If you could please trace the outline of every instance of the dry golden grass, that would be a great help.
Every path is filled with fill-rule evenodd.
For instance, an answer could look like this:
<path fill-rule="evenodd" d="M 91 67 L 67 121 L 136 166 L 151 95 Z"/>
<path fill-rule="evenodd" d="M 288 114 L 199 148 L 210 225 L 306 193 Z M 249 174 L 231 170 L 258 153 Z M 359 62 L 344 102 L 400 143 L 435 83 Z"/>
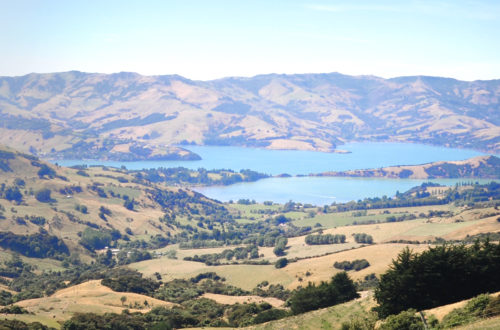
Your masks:
<path fill-rule="evenodd" d="M 285 301 L 275 298 L 269 297 L 265 298 L 257 296 L 230 296 L 226 295 L 209 293 L 206 293 L 201 296 L 209 299 L 216 301 L 217 303 L 230 305 L 240 303 L 238 304 L 251 303 L 261 303 L 266 302 L 274 307 L 279 308 L 283 307 Z"/>
<path fill-rule="evenodd" d="M 466 325 L 453 328 L 456 330 L 496 330 L 500 329 L 500 316 L 496 316 L 498 317 L 489 318 L 481 321 Z"/>
<path fill-rule="evenodd" d="M 402 233 L 417 227 L 421 227 L 426 221 L 418 218 L 417 220 L 389 223 L 372 224 L 368 225 L 362 225 L 338 227 L 337 228 L 325 230 L 324 233 L 337 234 L 345 234 L 348 241 L 353 241 L 352 235 L 355 233 L 366 233 L 372 236 L 375 242 L 383 242 L 391 240 Z"/>
<path fill-rule="evenodd" d="M 3 284 L 0 284 L 0 291 L 4 291 L 8 292 L 12 294 L 16 294 L 18 293 L 14 291 L 8 288 L 9 287 Z"/>
<path fill-rule="evenodd" d="M 45 258 L 46 259 L 35 258 L 31 258 L 20 255 L 19 256 L 24 263 L 34 266 L 36 266 L 35 273 L 39 273 L 45 271 L 61 271 L 65 268 L 61 266 L 61 262 L 57 260 Z M 0 248 L 0 265 L 2 265 L 3 261 L 11 259 L 14 252 Z"/>
<path fill-rule="evenodd" d="M 460 161 L 443 161 L 417 165 L 409 165 L 393 166 L 377 169 L 371 169 L 367 170 L 363 169 L 359 170 L 349 170 L 345 172 L 349 175 L 361 177 L 366 176 L 375 177 L 400 178 L 400 173 L 404 170 L 409 170 L 413 172 L 409 177 L 411 179 L 429 179 L 429 174 L 425 171 L 429 168 L 433 166 L 448 164 L 452 164 L 460 166 L 467 165 L 471 166 L 472 168 L 476 168 L 485 163 L 489 156 L 479 156 L 477 157 Z M 337 172 L 326 172 L 327 175 L 338 175 Z"/>
<path fill-rule="evenodd" d="M 357 233 L 366 233 L 372 236 L 375 242 L 386 242 L 400 239 L 425 241 L 434 239 L 436 237 L 442 237 L 448 239 L 461 239 L 469 235 L 483 233 L 500 231 L 500 223 L 496 220 L 498 214 L 484 219 L 485 214 L 492 214 L 496 211 L 492 208 L 476 210 L 464 210 L 456 209 L 457 214 L 449 218 L 442 218 L 420 219 L 400 222 L 350 226 L 344 226 L 325 230 L 324 233 L 337 234 L 343 234 L 347 236 L 347 241 L 352 240 L 352 234 Z"/>
<path fill-rule="evenodd" d="M 322 257 L 301 260 L 297 262 L 291 263 L 283 269 L 286 272 L 294 279 L 287 287 L 291 289 L 295 288 L 300 285 L 304 285 L 308 282 L 314 282 L 327 281 L 335 274 L 340 271 L 332 266 L 334 263 L 346 260 L 365 259 L 370 263 L 370 267 L 357 272 L 349 272 L 349 274 L 354 280 L 361 279 L 370 273 L 380 274 L 386 271 L 392 260 L 396 258 L 400 251 L 408 245 L 405 244 L 378 244 L 355 249 L 349 250 Z M 427 249 L 428 245 L 416 245 L 409 247 L 416 252 L 420 252 Z M 309 272 L 309 277 L 305 274 Z"/>
<path fill-rule="evenodd" d="M 400 239 L 401 238 L 426 240 L 424 239 L 431 239 L 435 237 L 442 237 L 446 235 L 461 229 L 469 228 L 469 227 L 473 228 L 479 221 L 455 222 L 450 223 L 448 222 L 439 220 L 430 222 L 427 222 L 420 226 L 399 234 Z"/>
<path fill-rule="evenodd" d="M 328 281 L 338 270 L 333 267 L 334 262 L 339 261 L 361 259 L 367 259 L 371 266 L 358 272 L 350 272 L 350 276 L 355 279 L 361 279 L 365 276 L 372 273 L 380 274 L 386 271 L 392 261 L 407 244 L 377 244 L 369 246 L 344 251 L 325 256 L 306 259 L 291 263 L 285 268 L 277 269 L 272 265 L 236 265 L 208 266 L 202 263 L 182 260 L 163 258 L 144 261 L 128 265 L 147 276 L 151 276 L 156 272 L 160 273 L 164 281 L 180 278 L 188 279 L 204 272 L 215 272 L 220 276 L 225 277 L 227 283 L 244 289 L 250 290 L 263 281 L 268 281 L 272 284 L 281 284 L 288 288 L 292 289 L 309 281 L 313 282 Z M 420 252 L 428 248 L 426 244 L 410 246 L 415 252 Z M 309 272 L 309 277 L 305 274 Z"/>
<path fill-rule="evenodd" d="M 467 299 L 462 301 L 450 304 L 437 307 L 430 309 L 424 311 L 426 315 L 434 315 L 440 321 L 448 314 L 455 309 L 464 307 L 470 299 Z M 495 297 L 500 295 L 500 290 L 499 292 L 493 293 L 492 296 Z"/>
<path fill-rule="evenodd" d="M 375 302 L 371 293 L 369 293 L 355 300 L 334 306 L 294 316 L 249 327 L 244 329 L 308 329 L 314 330 L 319 329 L 340 329 L 342 322 L 361 316 L 365 316 L 371 308 L 375 306 Z"/>
<path fill-rule="evenodd" d="M 169 307 L 174 304 L 146 296 L 134 293 L 114 292 L 109 288 L 100 284 L 101 280 L 94 280 L 60 290 L 55 293 L 50 297 L 46 297 L 21 301 L 16 304 L 41 317 L 52 318 L 56 320 L 65 320 L 69 318 L 76 312 L 83 312 L 103 314 L 107 312 L 120 313 L 125 309 L 135 312 L 146 312 L 157 306 L 164 306 Z M 121 297 L 127 297 L 123 305 L 120 299 Z M 143 303 L 147 301 L 147 306 Z"/>
<path fill-rule="evenodd" d="M 164 281 L 171 280 L 177 278 L 188 278 L 196 275 L 200 273 L 208 271 L 207 269 L 216 267 L 209 267 L 202 263 L 175 259 L 170 259 L 163 257 L 162 258 L 143 261 L 135 263 L 129 265 L 129 268 L 135 269 L 147 276 L 151 276 L 157 272 L 161 274 Z"/>
<path fill-rule="evenodd" d="M 297 258 L 307 258 L 316 257 L 328 254 L 337 253 L 341 251 L 353 249 L 360 246 L 360 244 L 354 242 L 350 242 L 343 244 L 308 245 L 305 242 L 305 235 L 300 237 L 289 238 L 286 251 L 286 258 L 290 259 Z M 259 247 L 259 254 L 263 254 L 265 259 L 274 262 L 282 256 L 276 256 L 273 251 L 274 247 Z"/>
<path fill-rule="evenodd" d="M 283 269 L 277 269 L 272 265 L 232 265 L 208 266 L 203 263 L 189 261 L 160 258 L 136 263 L 128 265 L 130 268 L 135 269 L 147 276 L 152 276 L 156 271 L 161 274 L 164 281 L 180 278 L 188 279 L 204 272 L 215 272 L 220 276 L 226 278 L 226 283 L 248 290 L 255 288 L 260 282 L 267 281 L 271 284 L 281 284 L 286 286 L 293 281 L 293 277 Z"/>
<path fill-rule="evenodd" d="M 28 323 L 38 322 L 46 326 L 51 327 L 56 329 L 60 329 L 61 325 L 58 320 L 51 317 L 39 315 L 23 314 L 0 314 L 0 320 L 3 319 L 16 320 Z"/>
<path fill-rule="evenodd" d="M 483 220 L 478 221 L 472 226 L 461 228 L 448 234 L 443 237 L 449 239 L 460 239 L 464 238 L 468 235 L 474 235 L 484 233 L 500 232 L 500 222 L 497 220 L 498 216 L 493 216 L 495 217 L 490 217 Z"/>

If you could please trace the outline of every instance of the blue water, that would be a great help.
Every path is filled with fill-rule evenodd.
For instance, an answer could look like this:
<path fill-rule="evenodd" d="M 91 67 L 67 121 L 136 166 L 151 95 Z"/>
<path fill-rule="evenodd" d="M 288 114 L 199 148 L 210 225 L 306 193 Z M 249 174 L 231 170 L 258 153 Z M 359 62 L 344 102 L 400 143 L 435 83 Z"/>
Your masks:
<path fill-rule="evenodd" d="M 59 165 L 70 166 L 79 164 L 112 166 L 119 167 L 123 165 L 130 169 L 135 169 L 182 166 L 193 169 L 202 167 L 208 169 L 231 169 L 237 171 L 241 169 L 249 169 L 268 174 L 275 175 L 286 173 L 293 175 L 357 169 L 377 168 L 395 165 L 413 165 L 439 161 L 462 160 L 485 154 L 471 150 L 447 148 L 416 144 L 400 143 L 352 143 L 341 146 L 341 149 L 352 152 L 348 154 L 325 153 L 306 151 L 289 151 L 236 147 L 190 146 L 186 148 L 203 157 L 201 161 L 156 161 L 122 162 L 78 160 L 57 161 Z M 261 202 L 266 200 L 283 203 L 290 200 L 318 205 L 323 205 L 385 195 L 392 196 L 398 191 L 403 192 L 428 180 L 410 180 L 358 178 L 308 177 L 294 177 L 290 178 L 272 178 L 250 183 L 244 183 L 227 186 L 200 187 L 195 189 L 207 196 L 222 201 L 237 200 L 241 198 L 252 199 Z M 435 182 L 450 185 L 466 180 L 431 180 Z"/>
<path fill-rule="evenodd" d="M 377 168 L 395 165 L 413 165 L 445 160 L 461 160 L 485 154 L 473 150 L 446 148 L 418 144 L 398 143 L 352 143 L 341 146 L 341 149 L 352 152 L 348 154 L 327 153 L 308 151 L 284 150 L 271 150 L 255 148 L 203 146 L 191 146 L 185 147 L 203 157 L 201 161 L 150 161 L 128 162 L 99 161 L 83 160 L 71 160 L 57 161 L 59 165 L 68 166 L 79 164 L 112 166 L 117 167 L 124 165 L 129 169 L 136 169 L 181 166 L 192 169 L 197 169 L 201 167 L 208 169 L 231 169 L 237 171 L 245 168 L 272 175 L 287 173 L 291 175 L 317 173 L 328 171 L 341 171 L 353 169 Z"/>
<path fill-rule="evenodd" d="M 289 178 L 271 178 L 249 183 L 242 183 L 226 186 L 196 187 L 195 190 L 207 196 L 224 202 L 241 199 L 252 199 L 258 202 L 271 201 L 281 203 L 285 203 L 291 200 L 296 202 L 307 203 L 320 206 L 329 205 L 334 202 L 338 203 L 361 199 L 368 197 L 381 197 L 385 195 L 391 197 L 395 195 L 397 191 L 403 192 L 424 182 L 433 182 L 451 186 L 458 182 L 471 182 L 487 183 L 492 180 L 448 179 L 425 180 L 405 179 L 384 179 L 362 178 L 318 177 L 291 177 Z"/>

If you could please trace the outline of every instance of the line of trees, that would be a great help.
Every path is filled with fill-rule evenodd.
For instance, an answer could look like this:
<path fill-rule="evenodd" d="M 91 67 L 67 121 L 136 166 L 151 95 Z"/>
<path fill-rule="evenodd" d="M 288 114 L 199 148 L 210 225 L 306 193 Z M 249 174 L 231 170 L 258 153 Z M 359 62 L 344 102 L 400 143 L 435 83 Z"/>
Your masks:
<path fill-rule="evenodd" d="M 375 292 L 375 298 L 380 305 L 376 309 L 380 317 L 385 317 L 412 308 L 419 310 L 427 309 L 463 300 L 485 292 L 495 292 L 500 290 L 500 282 L 497 277 L 500 272 L 500 244 L 493 244 L 487 239 L 481 243 L 477 241 L 472 246 L 447 244 L 430 248 L 418 255 L 408 248 L 404 249 L 393 262 L 389 270 L 381 276 L 379 285 Z"/>
<path fill-rule="evenodd" d="M 335 268 L 347 271 L 352 270 L 359 271 L 370 266 L 369 262 L 365 259 L 357 259 L 353 261 L 347 261 L 347 260 L 339 262 L 335 262 L 334 264 L 334 268 Z"/>
<path fill-rule="evenodd" d="M 342 234 L 320 234 L 316 235 L 307 235 L 305 239 L 305 243 L 309 245 L 335 244 L 344 243 L 345 243 L 346 239 L 346 236 Z"/>

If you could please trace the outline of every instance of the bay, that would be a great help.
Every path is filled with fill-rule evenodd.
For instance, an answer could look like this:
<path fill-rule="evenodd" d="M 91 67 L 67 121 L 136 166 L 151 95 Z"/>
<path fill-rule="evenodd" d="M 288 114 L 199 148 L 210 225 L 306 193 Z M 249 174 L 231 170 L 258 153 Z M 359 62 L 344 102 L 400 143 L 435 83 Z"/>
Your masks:
<path fill-rule="evenodd" d="M 341 146 L 341 149 L 351 152 L 346 154 L 291 150 L 270 150 L 266 149 L 222 146 L 191 146 L 185 147 L 201 156 L 202 160 L 196 161 L 147 161 L 125 162 L 90 160 L 57 160 L 58 165 L 69 166 L 81 164 L 94 165 L 102 165 L 118 167 L 123 165 L 132 170 L 163 167 L 176 167 L 180 166 L 192 169 L 197 169 L 202 167 L 206 169 L 230 169 L 236 171 L 243 169 L 248 169 L 272 175 L 277 175 L 285 173 L 293 175 L 317 173 L 329 171 L 342 171 L 356 169 L 376 168 L 397 165 L 413 165 L 439 161 L 446 161 L 461 160 L 485 154 L 473 150 L 438 147 L 420 144 L 398 143 L 352 143 Z"/>
<path fill-rule="evenodd" d="M 56 161 L 60 166 L 85 165 L 125 166 L 129 169 L 137 169 L 180 166 L 192 169 L 204 168 L 209 169 L 230 169 L 236 171 L 248 169 L 272 175 L 277 175 L 285 173 L 292 175 L 305 175 L 330 171 L 341 171 L 357 169 L 377 168 L 395 165 L 415 165 L 438 161 L 453 161 L 466 159 L 485 154 L 474 150 L 439 147 L 419 144 L 401 143 L 350 143 L 340 147 L 350 153 L 327 153 L 310 151 L 282 150 L 221 146 L 189 146 L 185 148 L 201 155 L 202 161 L 152 161 L 122 162 L 91 160 L 68 160 Z M 393 196 L 398 191 L 403 192 L 424 182 L 430 181 L 447 185 L 452 185 L 469 179 L 429 180 L 358 178 L 311 177 L 305 177 L 271 178 L 249 183 L 243 183 L 227 186 L 196 187 L 195 190 L 209 197 L 222 201 L 245 199 L 255 200 L 259 202 L 270 201 L 284 203 L 290 200 L 318 205 L 327 205 L 333 202 L 344 202 L 361 199 L 366 197 Z M 480 180 L 480 182 L 489 182 L 489 180 Z"/>
<path fill-rule="evenodd" d="M 397 191 L 404 192 L 425 182 L 432 182 L 451 187 L 457 183 L 470 182 L 488 183 L 493 180 L 449 179 L 436 179 L 428 180 L 406 179 L 360 178 L 328 177 L 290 177 L 288 178 L 269 178 L 250 183 L 240 183 L 228 186 L 195 187 L 195 190 L 209 197 L 220 201 L 227 202 L 231 200 L 235 202 L 241 199 L 254 200 L 258 202 L 271 201 L 279 203 L 285 203 L 291 200 L 295 202 L 308 203 L 319 206 L 329 205 L 334 202 L 339 203 L 362 199 L 369 197 L 380 197 L 384 196 L 391 197 L 395 195 Z"/>

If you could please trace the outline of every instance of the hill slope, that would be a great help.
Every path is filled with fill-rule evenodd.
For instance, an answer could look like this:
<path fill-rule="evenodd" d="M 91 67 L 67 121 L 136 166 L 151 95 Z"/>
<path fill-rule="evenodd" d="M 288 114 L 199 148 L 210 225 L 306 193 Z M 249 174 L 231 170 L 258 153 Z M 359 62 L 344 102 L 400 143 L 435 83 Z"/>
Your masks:
<path fill-rule="evenodd" d="M 227 213 L 225 207 L 197 193 L 178 188 L 157 185 L 137 177 L 125 170 L 97 167 L 65 168 L 43 162 L 30 155 L 24 154 L 2 147 L 0 153 L 0 247 L 10 249 L 14 247 L 12 240 L 21 242 L 17 252 L 29 257 L 56 257 L 58 253 L 52 249 L 55 242 L 48 241 L 37 250 L 22 242 L 26 240 L 46 240 L 58 238 L 60 247 L 58 252 L 65 254 L 76 252 L 87 254 L 87 250 L 100 249 L 119 240 L 123 242 L 130 240 L 156 241 L 160 246 L 165 245 L 178 233 L 183 230 L 187 238 L 193 230 L 191 226 L 184 227 L 190 217 L 194 214 L 212 219 L 217 214 L 218 221 L 222 221 Z"/>
<path fill-rule="evenodd" d="M 185 143 L 254 146 L 283 149 L 302 149 L 330 151 L 343 142 L 359 140 L 419 142 L 447 146 L 467 147 L 496 152 L 500 151 L 500 119 L 499 112 L 500 80 L 468 82 L 445 78 L 419 76 L 386 79 L 370 76 L 350 76 L 339 74 L 262 75 L 250 78 L 227 78 L 211 81 L 194 81 L 178 76 L 142 76 L 134 73 L 98 74 L 72 71 L 63 73 L 33 74 L 20 77 L 0 77 L 0 134 L 6 144 L 44 156 L 70 158 L 81 157 L 82 153 L 88 158 L 133 159 L 194 158 L 188 151 L 170 147 L 174 144 Z"/>
<path fill-rule="evenodd" d="M 317 175 L 319 176 L 356 177 L 368 177 L 399 178 L 422 179 L 445 178 L 474 178 L 497 179 L 500 177 L 500 158 L 493 156 L 479 156 L 468 160 L 448 162 L 436 162 L 420 165 L 410 165 L 394 166 L 376 169 L 354 170 L 339 172 L 326 172 Z"/>

